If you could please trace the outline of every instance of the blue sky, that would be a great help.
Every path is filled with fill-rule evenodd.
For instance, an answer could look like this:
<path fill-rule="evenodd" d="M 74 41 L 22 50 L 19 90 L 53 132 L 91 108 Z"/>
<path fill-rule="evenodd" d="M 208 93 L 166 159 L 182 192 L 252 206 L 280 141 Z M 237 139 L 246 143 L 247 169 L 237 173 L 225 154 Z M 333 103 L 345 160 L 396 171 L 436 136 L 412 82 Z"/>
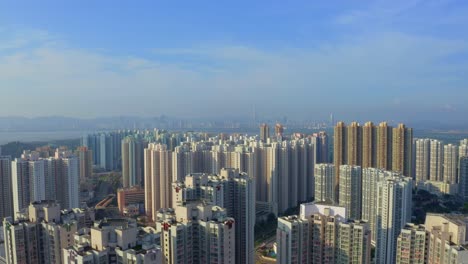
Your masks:
<path fill-rule="evenodd" d="M 351 120 L 447 120 L 455 122 L 464 121 L 468 112 L 468 2 L 445 0 L 391 1 L 18 1 L 0 1 L 0 89 L 6 91 L 0 98 L 0 116 L 18 115 L 27 116 L 60 115 L 82 117 L 129 115 L 153 116 L 162 114 L 184 117 L 226 117 L 251 116 L 254 105 L 259 116 L 270 117 L 288 116 L 293 119 L 325 119 L 332 111 L 338 119 Z"/>

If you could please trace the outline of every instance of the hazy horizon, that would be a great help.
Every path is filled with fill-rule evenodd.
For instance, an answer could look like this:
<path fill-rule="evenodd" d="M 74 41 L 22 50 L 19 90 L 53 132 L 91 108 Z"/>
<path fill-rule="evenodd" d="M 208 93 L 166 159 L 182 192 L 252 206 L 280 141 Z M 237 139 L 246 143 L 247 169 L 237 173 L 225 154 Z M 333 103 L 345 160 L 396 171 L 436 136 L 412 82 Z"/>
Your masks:
<path fill-rule="evenodd" d="M 256 116 L 269 118 L 286 116 L 298 120 L 328 120 L 330 113 L 335 114 L 335 120 L 395 120 L 405 122 L 420 122 L 465 123 L 468 110 L 468 33 L 468 2 L 462 1 L 340 1 L 333 4 L 302 1 L 288 3 L 239 1 L 222 3 L 209 1 L 170 3 L 147 1 L 135 3 L 117 3 L 110 1 L 62 2 L 58 1 L 0 2 L 0 86 L 3 93 L 0 97 L 0 116 L 65 116 L 79 118 L 134 116 L 150 117 L 164 115 L 182 118 L 201 118 L 212 119 Z"/>

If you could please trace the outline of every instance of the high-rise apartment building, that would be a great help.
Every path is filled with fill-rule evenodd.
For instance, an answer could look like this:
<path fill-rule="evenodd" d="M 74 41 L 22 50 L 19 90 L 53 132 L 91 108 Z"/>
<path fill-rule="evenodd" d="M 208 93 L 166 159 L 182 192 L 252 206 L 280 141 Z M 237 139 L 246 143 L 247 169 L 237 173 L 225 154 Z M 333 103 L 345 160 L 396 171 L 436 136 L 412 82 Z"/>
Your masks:
<path fill-rule="evenodd" d="M 81 145 L 86 147 L 93 152 L 93 161 L 96 166 L 102 169 L 109 171 L 120 169 L 122 168 L 121 157 L 122 153 L 121 152 L 122 147 L 121 146 L 122 139 L 131 133 L 128 131 L 115 131 L 117 132 L 102 133 L 90 134 L 83 137 L 82 140 Z"/>
<path fill-rule="evenodd" d="M 346 208 L 347 213 L 349 218 L 359 220 L 357 219 L 361 219 L 361 213 L 362 205 L 361 207 L 362 197 L 362 170 L 360 166 L 346 165 L 341 165 L 339 169 L 340 169 L 339 197 L 339 205 Z"/>
<path fill-rule="evenodd" d="M 387 122 L 381 122 L 377 128 L 377 149 L 376 147 L 377 155 L 377 168 L 381 169 L 390 170 L 392 169 L 392 145 L 393 137 L 392 135 L 393 131 L 391 126 L 389 126 Z"/>
<path fill-rule="evenodd" d="M 423 225 L 417 225 L 409 223 L 410 224 L 406 224 L 404 228 L 402 228 L 397 240 L 396 259 L 395 258 L 397 264 L 401 264 L 405 263 L 410 264 L 422 264 L 427 263 L 427 253 L 428 235 Z"/>
<path fill-rule="evenodd" d="M 121 145 L 122 161 L 122 173 L 123 187 L 126 188 L 138 185 L 143 187 L 144 175 L 144 149 L 147 147 L 148 143 L 141 139 L 137 138 L 133 136 L 128 136 L 123 139 Z"/>
<path fill-rule="evenodd" d="M 184 205 L 180 205 L 176 206 L 175 210 L 167 210 L 161 209 L 157 215 L 156 230 L 160 235 L 163 258 L 163 263 L 192 263 L 196 264 L 211 263 L 221 263 L 232 264 L 236 263 L 235 244 L 236 239 L 235 232 L 237 227 L 234 219 L 227 217 L 225 209 L 211 204 L 204 204 L 200 201 L 192 201 Z"/>
<path fill-rule="evenodd" d="M 57 200 L 63 209 L 75 208 L 79 206 L 79 159 L 68 151 L 63 151 L 57 150 L 54 157 L 44 159 L 39 157 L 38 153 L 25 151 L 21 158 L 12 161 L 13 208 L 15 213 L 19 212 L 27 207 L 31 202 L 45 200 Z"/>
<path fill-rule="evenodd" d="M 81 146 L 82 147 L 78 147 L 76 152 L 79 159 L 80 165 L 79 164 L 80 170 L 79 168 L 80 174 L 80 180 L 83 181 L 91 177 L 93 172 L 93 155 L 92 150 L 88 149 L 87 147 Z"/>
<path fill-rule="evenodd" d="M 464 157 L 460 157 L 459 162 L 458 172 L 459 186 L 458 194 L 464 201 L 468 201 L 468 156 L 462 156 Z"/>
<path fill-rule="evenodd" d="M 314 161 L 318 164 L 323 163 L 327 163 L 331 162 L 329 155 L 329 144 L 328 135 L 326 132 L 322 131 L 318 133 L 314 133 L 312 136 L 312 142 L 314 145 L 316 149 L 316 161 Z"/>
<path fill-rule="evenodd" d="M 352 122 L 347 128 L 346 137 L 347 135 L 347 165 L 354 165 L 358 166 L 362 165 L 363 148 L 362 135 L 362 128 L 358 122 Z"/>
<path fill-rule="evenodd" d="M 371 263 L 371 232 L 369 228 L 368 223 L 364 221 L 355 220 L 353 221 L 348 221 L 341 223 L 340 222 L 338 227 L 339 231 L 336 248 L 337 248 L 337 254 L 335 263 Z"/>
<path fill-rule="evenodd" d="M 376 167 L 377 163 L 377 129 L 372 122 L 366 122 L 362 129 L 362 168 L 372 167 Z"/>
<path fill-rule="evenodd" d="M 403 177 L 401 173 L 392 172 L 381 169 L 371 168 L 364 168 L 362 171 L 362 214 L 361 219 L 367 221 L 369 224 L 372 235 L 372 240 L 375 245 L 377 230 L 377 220 L 376 216 L 377 212 L 377 189 L 378 183 L 386 178 L 397 177 Z"/>
<path fill-rule="evenodd" d="M 13 200 L 12 187 L 11 156 L 0 156 L 0 219 L 2 219 L 9 216 L 13 216 Z"/>
<path fill-rule="evenodd" d="M 411 221 L 412 186 L 412 179 L 408 177 L 387 177 L 377 183 L 377 197 L 376 220 L 376 263 L 383 264 L 388 264 L 395 263 L 396 252 L 397 248 L 397 239 L 401 229 L 408 223 Z"/>
<path fill-rule="evenodd" d="M 145 149 L 144 158 L 145 169 L 144 173 L 145 177 L 145 207 L 147 215 L 152 220 L 160 208 L 172 208 L 172 192 L 171 185 L 173 181 L 172 170 L 172 152 L 168 150 L 166 145 L 160 144 L 152 143 Z"/>
<path fill-rule="evenodd" d="M 371 240 L 370 235 L 370 231 L 366 222 L 358 221 L 346 221 L 346 208 L 322 203 L 301 204 L 301 211 L 300 216 L 287 216 L 278 218 L 277 239 L 277 263 L 370 263 Z"/>
<path fill-rule="evenodd" d="M 468 244 L 467 235 L 468 220 L 465 215 L 453 214 L 436 214 L 428 213 L 426 216 L 425 225 L 426 231 L 429 233 L 428 238 L 427 263 L 442 263 L 446 264 L 453 263 L 468 263 L 468 248 L 465 246 Z"/>
<path fill-rule="evenodd" d="M 315 167 L 314 177 L 315 179 L 315 196 L 314 194 L 315 201 L 335 201 L 334 195 L 335 177 L 335 166 L 332 164 L 316 164 Z"/>
<path fill-rule="evenodd" d="M 459 157 L 468 156 L 468 139 L 462 139 L 464 140 L 460 140 L 459 151 Z"/>
<path fill-rule="evenodd" d="M 457 146 L 450 144 L 448 144 L 444 146 L 443 164 L 443 177 L 445 182 L 452 184 L 457 184 L 458 182 L 457 169 L 458 169 L 459 157 L 458 159 L 459 150 Z"/>
<path fill-rule="evenodd" d="M 94 220 L 94 211 L 88 209 L 60 210 L 60 205 L 53 201 L 41 201 L 30 204 L 27 211 L 20 215 L 18 219 L 14 221 L 12 217 L 8 217 L 3 220 L 5 244 L 5 253 L 6 263 L 70 263 L 68 262 L 62 262 L 62 249 L 72 246 L 74 242 L 73 235 L 80 229 L 86 227 L 86 223 Z"/>
<path fill-rule="evenodd" d="M 392 146 L 392 171 L 402 172 L 406 177 L 412 177 L 412 160 L 413 132 L 412 128 L 408 128 L 403 124 L 399 124 L 398 127 L 394 128 L 392 134 L 393 139 Z"/>
<path fill-rule="evenodd" d="M 415 139 L 414 146 L 415 144 L 414 151 L 415 175 L 415 179 L 417 183 L 426 181 L 430 179 L 430 139 Z"/>
<path fill-rule="evenodd" d="M 442 142 L 438 140 L 431 140 L 430 145 L 430 180 L 433 181 L 443 181 L 443 157 L 444 151 Z"/>
<path fill-rule="evenodd" d="M 336 169 L 335 172 L 335 178 L 334 196 L 337 200 L 339 196 L 339 169 L 338 169 L 340 165 L 348 164 L 347 155 L 347 133 L 346 126 L 344 122 L 338 122 L 334 129 L 334 153 L 333 151 L 334 159 L 334 164 Z"/>
<path fill-rule="evenodd" d="M 386 122 L 382 122 L 377 127 L 371 122 L 367 122 L 364 126 L 360 126 L 356 121 L 347 126 L 342 122 L 338 122 L 334 130 L 334 164 L 337 169 L 341 165 L 354 165 L 364 167 L 374 167 L 401 172 L 405 175 L 412 176 L 413 171 L 412 169 L 413 137 L 411 128 L 407 128 L 404 124 L 400 124 L 395 128 L 390 127 Z M 339 196 L 339 178 L 340 171 L 336 169 L 335 183 L 335 195 Z"/>
<path fill-rule="evenodd" d="M 253 228 L 255 224 L 255 188 L 254 179 L 250 177 L 245 173 L 239 173 L 239 169 L 222 169 L 219 175 L 213 175 L 197 173 L 186 176 L 185 182 L 177 182 L 173 184 L 173 200 L 176 207 L 182 206 L 190 201 L 197 200 L 202 200 L 224 208 L 226 211 L 226 216 L 231 217 L 236 221 L 236 229 L 235 234 L 236 238 L 235 245 L 235 255 L 236 263 L 254 263 L 254 232 Z"/>
<path fill-rule="evenodd" d="M 263 124 L 260 125 L 260 140 L 263 142 L 267 142 L 267 141 L 270 137 L 269 127 L 268 124 L 263 123 Z"/>

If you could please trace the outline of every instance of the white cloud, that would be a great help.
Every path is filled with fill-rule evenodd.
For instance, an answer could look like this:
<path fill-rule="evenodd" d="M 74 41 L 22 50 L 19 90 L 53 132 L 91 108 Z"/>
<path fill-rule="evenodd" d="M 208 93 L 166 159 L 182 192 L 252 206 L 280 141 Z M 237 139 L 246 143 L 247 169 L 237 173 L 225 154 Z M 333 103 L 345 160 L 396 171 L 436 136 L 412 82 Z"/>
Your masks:
<path fill-rule="evenodd" d="M 8 96 L 0 96 L 1 115 L 24 115 L 29 116 L 59 114 L 72 116 L 139 115 L 156 115 L 163 114 L 191 116 L 216 116 L 249 113 L 252 105 L 276 115 L 297 114 L 307 116 L 314 111 L 339 112 L 338 107 L 357 106 L 364 101 L 366 108 L 370 106 L 385 110 L 395 106 L 390 98 L 405 98 L 404 102 L 419 104 L 420 93 L 429 93 L 424 98 L 435 101 L 441 97 L 451 101 L 451 105 L 461 104 L 461 99 L 468 96 L 466 89 L 460 97 L 460 87 L 466 87 L 468 78 L 465 74 L 468 63 L 454 65 L 443 63 L 442 59 L 447 56 L 467 51 L 467 44 L 462 42 L 416 37 L 398 33 L 381 33 L 376 35 L 356 37 L 338 44 L 330 44 L 307 50 L 289 49 L 267 51 L 243 45 L 190 47 L 182 49 L 157 49 L 146 57 L 112 56 L 94 51 L 78 49 L 66 44 L 57 44 L 56 38 L 38 37 L 25 41 L 36 45 L 19 45 L 7 53 L 0 53 L 0 89 L 7 91 Z M 170 56 L 163 61 L 160 56 Z M 458 96 L 449 94 L 458 91 Z M 352 114 L 352 110 L 343 111 Z M 189 64 L 186 57 L 191 57 Z"/>

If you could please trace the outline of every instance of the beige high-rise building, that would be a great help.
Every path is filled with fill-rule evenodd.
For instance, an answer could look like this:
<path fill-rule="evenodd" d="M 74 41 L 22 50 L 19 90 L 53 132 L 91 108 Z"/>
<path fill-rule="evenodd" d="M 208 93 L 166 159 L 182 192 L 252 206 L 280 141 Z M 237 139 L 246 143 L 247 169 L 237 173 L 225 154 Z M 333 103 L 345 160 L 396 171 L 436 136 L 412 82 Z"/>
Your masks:
<path fill-rule="evenodd" d="M 468 248 L 465 246 L 468 244 L 467 237 L 467 227 L 468 220 L 465 215 L 449 214 L 436 214 L 428 213 L 426 216 L 425 227 L 427 232 L 429 232 L 428 255 L 427 263 L 431 264 L 442 263 L 440 264 L 459 263 L 465 264 L 468 263 Z"/>
<path fill-rule="evenodd" d="M 430 144 L 430 139 L 415 139 L 415 149 L 414 147 L 415 154 L 415 178 L 417 183 L 426 181 L 430 179 L 430 149 L 431 151 Z"/>
<path fill-rule="evenodd" d="M 277 263 L 306 263 L 370 263 L 371 242 L 370 231 L 366 222 L 358 221 L 346 221 L 346 210 L 344 207 L 334 206 L 324 203 L 310 203 L 301 205 L 301 212 L 300 216 L 286 216 L 278 218 L 277 239 Z"/>
<path fill-rule="evenodd" d="M 363 144 L 362 139 L 362 128 L 359 123 L 355 122 L 352 122 L 347 128 L 347 165 L 355 165 L 360 166 L 362 163 L 362 148 Z"/>
<path fill-rule="evenodd" d="M 150 143 L 144 152 L 145 170 L 145 208 L 148 217 L 153 220 L 160 208 L 172 208 L 172 184 L 173 180 L 172 171 L 172 152 L 168 150 L 166 145 L 162 144 Z"/>
<path fill-rule="evenodd" d="M 393 132 L 392 127 L 389 126 L 387 122 L 381 122 L 377 128 L 377 163 L 376 167 L 380 169 L 391 170 L 392 168 L 392 143 L 393 139 L 392 132 Z"/>
<path fill-rule="evenodd" d="M 11 156 L 0 156 L 0 219 L 2 219 L 9 216 L 13 216 L 13 198 L 12 187 Z"/>
<path fill-rule="evenodd" d="M 163 263 L 167 264 L 178 263 L 221 263 L 232 264 L 236 263 L 235 244 L 236 246 L 236 223 L 234 219 L 226 216 L 226 209 L 199 201 L 193 201 L 183 205 L 177 205 L 175 210 L 169 209 L 167 210 L 161 209 L 157 215 L 156 230 L 161 236 L 161 245 L 163 256 Z"/>
<path fill-rule="evenodd" d="M 82 147 L 78 147 L 76 152 L 79 159 L 80 165 L 80 170 L 79 168 L 80 174 L 80 180 L 83 181 L 91 177 L 93 172 L 93 155 L 92 150 L 88 149 L 87 147 L 81 146 Z"/>
<path fill-rule="evenodd" d="M 399 124 L 398 127 L 394 128 L 392 134 L 393 139 L 392 146 L 392 171 L 402 172 L 406 177 L 412 177 L 412 160 L 413 156 L 412 152 L 413 140 L 413 132 L 412 128 L 408 128 L 403 124 Z"/>
<path fill-rule="evenodd" d="M 340 169 L 339 197 L 339 205 L 346 208 L 347 213 L 349 218 L 356 220 L 361 219 L 362 199 L 362 170 L 360 166 L 346 165 L 341 165 L 339 169 Z"/>
<path fill-rule="evenodd" d="M 463 139 L 465 140 L 460 140 L 459 153 L 459 157 L 462 158 L 460 157 L 468 156 L 468 139 Z"/>
<path fill-rule="evenodd" d="M 260 140 L 263 142 L 267 142 L 267 141 L 270 137 L 269 127 L 268 124 L 263 123 L 263 124 L 260 125 Z"/>
<path fill-rule="evenodd" d="M 450 144 L 448 144 L 444 146 L 443 164 L 443 177 L 444 181 L 449 183 L 452 184 L 458 184 L 457 169 L 459 161 L 458 152 L 459 150 L 457 146 Z"/>
<path fill-rule="evenodd" d="M 335 263 L 353 263 L 351 264 L 371 263 L 371 232 L 369 228 L 368 223 L 364 221 L 354 220 L 356 221 L 350 221 L 339 223 L 339 232 L 337 244 L 337 255 Z"/>
<path fill-rule="evenodd" d="M 430 145 L 430 180 L 433 181 L 443 181 L 443 144 L 441 141 L 437 140 L 431 140 Z"/>
<path fill-rule="evenodd" d="M 362 168 L 372 167 L 376 167 L 377 163 L 377 129 L 372 122 L 366 122 L 362 129 Z"/>
<path fill-rule="evenodd" d="M 413 144 L 412 128 L 407 128 L 404 124 L 400 124 L 395 128 L 390 127 L 386 122 L 382 122 L 377 127 L 371 122 L 367 122 L 364 126 L 360 126 L 356 121 L 347 126 L 342 122 L 338 122 L 334 130 L 334 162 L 336 169 L 341 165 L 355 165 L 363 167 L 376 167 L 382 169 L 397 171 L 401 172 L 405 175 L 412 176 Z M 337 169 L 335 180 L 335 195 L 338 195 L 340 173 Z"/>
<path fill-rule="evenodd" d="M 425 229 L 424 225 L 417 225 L 409 223 L 402 229 L 399 235 L 397 240 L 396 259 L 396 264 L 422 264 L 427 263 L 427 253 L 428 235 Z"/>

